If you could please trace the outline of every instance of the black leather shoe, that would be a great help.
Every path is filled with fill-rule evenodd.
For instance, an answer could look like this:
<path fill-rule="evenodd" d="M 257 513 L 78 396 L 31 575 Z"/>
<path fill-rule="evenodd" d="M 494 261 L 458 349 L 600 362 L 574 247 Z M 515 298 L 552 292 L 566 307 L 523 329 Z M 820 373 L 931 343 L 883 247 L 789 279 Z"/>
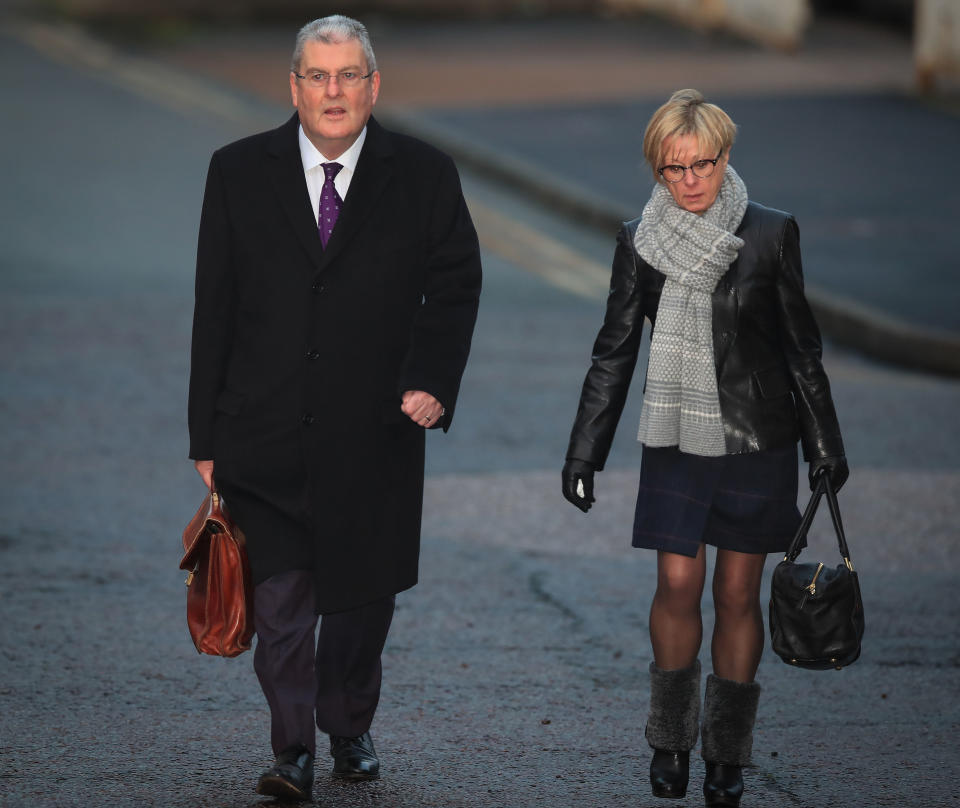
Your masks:
<path fill-rule="evenodd" d="M 709 808 L 738 808 L 744 789 L 741 766 L 706 762 L 706 774 L 703 787 L 705 805 Z"/>
<path fill-rule="evenodd" d="M 663 798 L 678 799 L 684 797 L 687 789 L 689 773 L 689 751 L 679 752 L 673 752 L 655 749 L 650 768 L 650 779 L 653 796 Z"/>
<path fill-rule="evenodd" d="M 312 755 L 304 745 L 297 744 L 282 751 L 277 757 L 274 765 L 260 776 L 256 789 L 257 793 L 287 801 L 312 801 L 312 787 L 314 776 Z"/>
<path fill-rule="evenodd" d="M 379 761 L 369 732 L 365 732 L 362 736 L 353 738 L 330 736 L 330 752 L 334 759 L 333 776 L 341 779 L 360 780 L 376 779 L 379 775 Z"/>

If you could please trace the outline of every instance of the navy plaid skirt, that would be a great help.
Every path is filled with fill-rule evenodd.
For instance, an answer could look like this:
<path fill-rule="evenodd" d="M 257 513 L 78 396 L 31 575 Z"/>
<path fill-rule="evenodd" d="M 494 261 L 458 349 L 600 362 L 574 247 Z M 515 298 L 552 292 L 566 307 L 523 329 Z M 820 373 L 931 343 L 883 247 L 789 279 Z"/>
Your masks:
<path fill-rule="evenodd" d="M 666 551 L 694 557 L 702 543 L 733 551 L 762 554 L 786 550 L 801 520 L 797 506 L 798 484 L 798 452 L 795 444 L 787 448 L 715 457 L 707 457 L 682 453 L 677 447 L 655 448 L 643 446 L 640 482 L 633 531 L 633 547 Z"/>

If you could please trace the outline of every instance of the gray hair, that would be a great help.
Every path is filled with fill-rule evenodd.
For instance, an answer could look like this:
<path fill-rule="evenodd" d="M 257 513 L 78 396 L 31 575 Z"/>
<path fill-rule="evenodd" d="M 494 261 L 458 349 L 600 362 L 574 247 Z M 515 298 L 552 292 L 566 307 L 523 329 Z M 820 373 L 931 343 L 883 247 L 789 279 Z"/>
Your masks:
<path fill-rule="evenodd" d="M 299 72 L 305 44 L 309 41 L 317 41 L 326 44 L 337 44 L 355 40 L 360 43 L 367 63 L 368 72 L 377 71 L 377 65 L 370 38 L 366 27 L 358 21 L 342 15 L 330 15 L 308 23 L 301 28 L 297 35 L 290 68 L 294 72 Z"/>

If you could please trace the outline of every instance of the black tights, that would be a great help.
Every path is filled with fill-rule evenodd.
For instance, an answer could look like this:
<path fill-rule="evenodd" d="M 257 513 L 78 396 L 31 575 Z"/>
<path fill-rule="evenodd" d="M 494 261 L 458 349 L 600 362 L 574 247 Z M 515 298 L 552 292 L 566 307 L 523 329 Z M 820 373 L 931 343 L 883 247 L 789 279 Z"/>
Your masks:
<path fill-rule="evenodd" d="M 719 677 L 744 682 L 753 682 L 759 664 L 764 642 L 764 627 L 759 595 L 766 555 L 744 553 L 718 549 L 713 579 L 715 622 L 711 646 L 713 673 Z M 650 613 L 650 632 L 655 664 L 666 671 L 691 666 L 699 653 L 703 632 L 700 605 L 706 574 L 705 545 L 701 546 L 696 558 L 658 551 L 658 582 Z"/>

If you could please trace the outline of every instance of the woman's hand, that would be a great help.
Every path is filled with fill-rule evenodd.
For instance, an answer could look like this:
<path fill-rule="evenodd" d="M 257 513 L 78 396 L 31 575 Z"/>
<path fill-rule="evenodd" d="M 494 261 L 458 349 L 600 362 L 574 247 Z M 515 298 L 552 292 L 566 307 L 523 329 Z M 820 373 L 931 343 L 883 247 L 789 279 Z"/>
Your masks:
<path fill-rule="evenodd" d="M 845 455 L 818 458 L 810 461 L 808 475 L 811 491 L 815 489 L 817 476 L 822 469 L 827 473 L 834 492 L 839 491 L 849 475 L 849 470 Z"/>
<path fill-rule="evenodd" d="M 593 493 L 593 485 L 594 465 L 590 462 L 577 459 L 569 459 L 565 462 L 562 472 L 562 490 L 565 498 L 585 513 L 588 512 L 595 500 Z"/>

